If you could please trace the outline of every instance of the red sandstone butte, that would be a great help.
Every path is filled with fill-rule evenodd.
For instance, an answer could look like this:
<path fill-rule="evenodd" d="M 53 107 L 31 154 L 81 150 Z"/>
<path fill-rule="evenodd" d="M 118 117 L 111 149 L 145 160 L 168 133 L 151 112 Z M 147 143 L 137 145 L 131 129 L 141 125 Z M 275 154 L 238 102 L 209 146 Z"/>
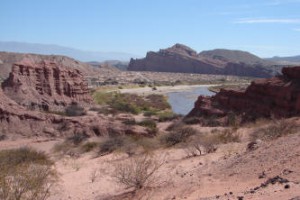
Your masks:
<path fill-rule="evenodd" d="M 7 80 L 2 83 L 3 92 L 10 98 L 19 104 L 28 108 L 33 109 L 37 108 L 48 111 L 49 110 L 59 110 L 72 102 L 85 103 L 90 103 L 92 100 L 88 89 L 88 85 L 84 78 L 83 74 L 79 70 L 75 69 L 66 68 L 59 63 L 44 61 L 37 63 L 27 60 L 23 60 L 22 62 L 14 64 L 11 72 Z"/>

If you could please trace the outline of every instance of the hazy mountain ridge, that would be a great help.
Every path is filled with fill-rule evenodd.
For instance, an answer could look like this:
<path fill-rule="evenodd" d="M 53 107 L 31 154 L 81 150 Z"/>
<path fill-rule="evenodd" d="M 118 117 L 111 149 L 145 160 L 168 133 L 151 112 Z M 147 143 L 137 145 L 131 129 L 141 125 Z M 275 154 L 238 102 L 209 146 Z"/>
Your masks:
<path fill-rule="evenodd" d="M 73 48 L 65 47 L 57 45 L 39 44 L 19 42 L 4 42 L 0 41 L 0 51 L 12 52 L 21 53 L 30 53 L 48 55 L 62 55 L 74 58 L 83 62 L 93 61 L 97 61 L 99 62 L 109 60 L 117 60 L 126 61 L 130 60 L 131 57 L 139 57 L 136 55 L 128 53 L 116 52 L 100 52 L 86 51 L 80 50 Z"/>
<path fill-rule="evenodd" d="M 209 57 L 213 59 L 218 59 L 231 62 L 237 62 L 249 64 L 255 64 L 270 65 L 274 65 L 277 63 L 263 59 L 255 55 L 245 51 L 238 50 L 218 49 L 213 49 L 215 50 L 204 51 L 200 52 L 199 55 L 205 57 Z"/>
<path fill-rule="evenodd" d="M 298 56 L 294 56 L 282 57 L 276 56 L 271 58 L 267 58 L 267 60 L 283 64 L 292 65 L 300 65 L 300 55 L 296 55 Z"/>

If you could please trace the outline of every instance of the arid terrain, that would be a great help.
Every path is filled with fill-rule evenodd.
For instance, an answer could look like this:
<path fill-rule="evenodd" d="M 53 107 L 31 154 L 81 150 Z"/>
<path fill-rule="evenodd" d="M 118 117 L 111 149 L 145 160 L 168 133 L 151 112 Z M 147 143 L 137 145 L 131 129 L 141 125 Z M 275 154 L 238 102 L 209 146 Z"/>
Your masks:
<path fill-rule="evenodd" d="M 100 87 L 94 86 L 92 91 L 89 90 L 88 75 L 77 68 L 71 68 L 63 62 L 52 59 L 38 60 L 25 58 L 12 64 L 8 77 L 1 83 L 0 100 L 0 197 L 5 200 L 18 199 L 83 200 L 94 200 L 149 199 L 157 200 L 172 199 L 189 199 L 193 200 L 208 199 L 279 199 L 296 200 L 300 198 L 300 104 L 299 85 L 300 67 L 283 68 L 282 74 L 272 78 L 255 80 L 247 87 L 236 89 L 223 89 L 212 97 L 199 97 L 194 108 L 186 117 L 173 113 L 163 92 L 175 90 L 185 90 L 195 86 L 179 85 L 192 76 L 196 83 L 232 84 L 239 85 L 249 83 L 249 79 L 231 76 L 182 74 L 146 72 L 125 72 L 144 78 L 136 82 L 116 83 Z M 147 75 L 162 81 L 163 77 L 167 86 L 159 87 L 158 83 L 143 81 Z M 180 80 L 175 85 L 174 80 Z"/>

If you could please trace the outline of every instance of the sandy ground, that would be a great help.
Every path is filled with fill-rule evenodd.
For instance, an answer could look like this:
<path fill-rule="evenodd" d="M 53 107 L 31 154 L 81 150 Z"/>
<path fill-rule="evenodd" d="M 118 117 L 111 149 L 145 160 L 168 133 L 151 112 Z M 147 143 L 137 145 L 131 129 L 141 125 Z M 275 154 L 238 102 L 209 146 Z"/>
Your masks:
<path fill-rule="evenodd" d="M 154 90 L 150 87 L 133 88 L 127 89 L 120 89 L 119 91 L 122 93 L 127 93 L 144 94 L 154 93 L 157 94 L 163 94 L 173 92 L 177 92 L 181 91 L 192 90 L 196 88 L 202 87 L 206 87 L 219 86 L 215 84 L 211 84 L 209 85 L 184 85 L 168 86 L 164 86 L 156 87 L 156 90 Z"/>
<path fill-rule="evenodd" d="M 18 148 L 24 146 L 30 146 L 34 148 L 48 153 L 55 162 L 55 166 L 60 175 L 59 185 L 52 189 L 52 196 L 48 199 L 53 200 L 99 200 L 118 199 L 169 200 L 187 199 L 191 200 L 210 199 L 241 199 L 274 200 L 280 199 L 287 200 L 300 196 L 300 133 L 280 138 L 276 140 L 268 142 L 262 142 L 256 150 L 250 151 L 246 150 L 247 144 L 246 139 L 238 143 L 232 143 L 221 145 L 215 153 L 207 154 L 201 156 L 191 157 L 187 157 L 186 151 L 181 148 L 158 149 L 153 152 L 159 160 L 163 161 L 164 163 L 157 173 L 158 180 L 151 188 L 141 191 L 134 197 L 127 191 L 131 191 L 121 185 L 117 184 L 113 176 L 115 167 L 124 163 L 129 157 L 122 153 L 115 153 L 100 157 L 96 157 L 94 152 L 82 154 L 78 157 L 71 157 L 67 155 L 57 156 L 53 153 L 52 149 L 56 143 L 62 142 L 62 140 L 49 140 L 45 138 L 25 139 L 14 141 L 0 141 L 0 149 Z M 260 185 L 276 175 L 289 180 L 288 183 L 281 184 L 277 183 L 267 185 L 265 188 Z M 244 128 L 239 131 L 244 134 L 248 133 L 248 128 Z M 266 177 L 258 178 L 264 172 Z"/>

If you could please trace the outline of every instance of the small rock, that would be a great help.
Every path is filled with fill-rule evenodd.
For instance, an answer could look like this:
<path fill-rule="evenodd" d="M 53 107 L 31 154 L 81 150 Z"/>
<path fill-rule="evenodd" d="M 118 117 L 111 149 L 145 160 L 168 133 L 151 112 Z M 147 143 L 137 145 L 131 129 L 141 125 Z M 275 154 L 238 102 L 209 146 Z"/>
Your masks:
<path fill-rule="evenodd" d="M 289 183 L 288 185 L 287 183 L 284 187 L 284 189 L 289 189 L 290 187 Z"/>

